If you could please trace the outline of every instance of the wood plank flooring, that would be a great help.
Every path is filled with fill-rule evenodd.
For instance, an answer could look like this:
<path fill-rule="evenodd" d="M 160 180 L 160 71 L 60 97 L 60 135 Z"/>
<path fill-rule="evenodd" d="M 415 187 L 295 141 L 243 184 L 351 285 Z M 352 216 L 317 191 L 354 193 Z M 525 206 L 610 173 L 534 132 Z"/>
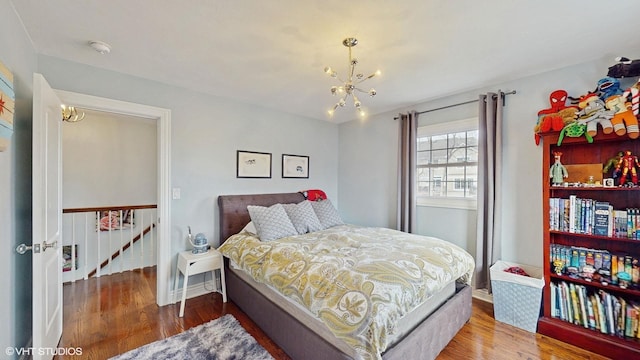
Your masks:
<path fill-rule="evenodd" d="M 64 327 L 60 347 L 82 347 L 82 357 L 58 356 L 54 359 L 106 359 L 151 342 L 168 337 L 227 314 L 232 314 L 254 338 L 278 360 L 291 360 L 288 356 L 274 343 L 238 308 L 231 302 L 223 303 L 221 295 L 214 293 L 187 300 L 183 319 L 178 316 L 179 304 L 158 307 L 155 303 L 156 279 L 156 267 L 151 267 L 64 285 Z M 598 360 L 606 358 L 538 334 L 533 334 L 494 320 L 492 304 L 473 299 L 473 316 L 440 355 L 438 360 L 483 359 L 499 360 L 526 359 L 587 359 Z"/>

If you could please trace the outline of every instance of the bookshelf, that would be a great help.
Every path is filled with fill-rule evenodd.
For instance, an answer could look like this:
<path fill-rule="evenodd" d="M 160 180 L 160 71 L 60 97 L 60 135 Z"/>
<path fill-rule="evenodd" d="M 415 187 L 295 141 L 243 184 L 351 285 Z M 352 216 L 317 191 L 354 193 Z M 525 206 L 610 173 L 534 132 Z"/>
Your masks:
<path fill-rule="evenodd" d="M 554 162 L 554 151 L 562 152 L 561 161 L 563 165 L 577 165 L 592 169 L 595 164 L 604 164 L 620 151 L 631 150 L 632 154 L 640 157 L 640 139 L 629 139 L 626 135 L 606 134 L 599 133 L 591 144 L 584 138 L 564 138 L 561 146 L 557 145 L 558 133 L 542 134 L 543 160 L 543 241 L 545 265 L 544 269 L 545 287 L 543 293 L 543 314 L 538 323 L 538 332 L 543 334 L 614 359 L 640 358 L 640 325 L 637 321 L 626 329 L 626 316 L 608 321 L 606 301 L 611 301 L 612 314 L 615 314 L 615 302 L 621 303 L 620 308 L 629 308 L 629 319 L 640 318 L 640 311 L 636 315 L 634 305 L 640 310 L 640 286 L 637 276 L 627 284 L 606 277 L 602 272 L 592 279 L 584 264 L 593 264 L 594 253 L 598 258 L 597 266 L 605 267 L 607 258 L 612 262 L 622 256 L 623 260 L 621 264 L 626 271 L 624 259 L 631 261 L 631 273 L 640 259 L 640 210 L 636 216 L 639 221 L 637 238 L 629 238 L 628 228 L 617 229 L 612 216 L 608 219 L 612 223 L 606 235 L 594 235 L 595 216 L 592 212 L 596 202 L 610 204 L 609 209 L 624 215 L 622 211 L 640 209 L 640 187 L 574 186 L 573 182 L 568 185 L 552 185 L 550 179 L 550 169 Z M 585 303 L 584 314 L 577 305 L 578 315 L 562 308 L 562 291 L 566 287 L 567 296 L 572 297 L 569 288 L 575 289 L 577 303 Z M 561 259 L 563 271 L 557 275 L 553 265 L 553 259 Z M 581 201 L 582 212 L 574 210 L 577 206 L 569 201 L 572 197 Z M 567 219 L 568 210 L 564 209 L 570 204 L 574 209 L 571 219 Z M 604 319 L 597 314 L 599 307 L 604 307 Z M 574 227 L 569 230 L 567 222 L 573 222 Z M 602 175 L 605 179 L 611 177 L 610 172 Z M 621 322 L 625 325 L 622 330 L 617 327 Z M 570 299 L 564 305 L 572 306 Z M 598 179 L 601 174 L 592 174 Z"/>

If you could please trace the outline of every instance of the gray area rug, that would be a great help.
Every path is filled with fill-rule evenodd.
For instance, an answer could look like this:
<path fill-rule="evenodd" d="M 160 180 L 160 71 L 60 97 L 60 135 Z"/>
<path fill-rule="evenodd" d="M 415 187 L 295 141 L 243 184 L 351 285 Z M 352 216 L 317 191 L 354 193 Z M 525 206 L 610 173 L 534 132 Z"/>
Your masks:
<path fill-rule="evenodd" d="M 149 344 L 112 358 L 110 360 L 147 359 L 159 360 L 163 359 L 208 360 L 274 359 L 271 355 L 248 333 L 232 315 L 228 314 L 209 322 L 190 329 L 184 332 L 162 340 Z"/>

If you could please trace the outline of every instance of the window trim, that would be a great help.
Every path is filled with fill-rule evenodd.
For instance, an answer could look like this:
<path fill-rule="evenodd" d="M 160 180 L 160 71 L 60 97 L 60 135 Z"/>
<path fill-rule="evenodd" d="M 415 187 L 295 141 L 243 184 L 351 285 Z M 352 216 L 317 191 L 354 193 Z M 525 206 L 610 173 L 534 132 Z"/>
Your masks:
<path fill-rule="evenodd" d="M 474 117 L 455 121 L 418 126 L 417 134 L 417 138 L 424 136 L 433 136 L 479 129 L 478 117 Z M 416 195 L 416 205 L 418 206 L 447 208 L 473 210 L 477 210 L 477 198 L 457 198 L 453 197 L 437 198 Z"/>

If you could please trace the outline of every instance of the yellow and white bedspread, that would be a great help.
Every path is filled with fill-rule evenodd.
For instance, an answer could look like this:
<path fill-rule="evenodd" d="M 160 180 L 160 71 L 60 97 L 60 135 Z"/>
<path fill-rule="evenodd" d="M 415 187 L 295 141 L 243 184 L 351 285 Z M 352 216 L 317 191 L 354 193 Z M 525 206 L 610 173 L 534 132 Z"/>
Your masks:
<path fill-rule="evenodd" d="M 452 280 L 470 284 L 474 268 L 474 260 L 467 252 L 455 245 L 440 239 L 410 234 L 390 229 L 342 225 L 311 233 L 265 242 L 246 232 L 232 236 L 218 249 L 236 265 L 250 274 L 255 280 L 269 285 L 307 309 L 324 323 L 338 337 L 354 348 L 363 359 L 380 359 L 380 355 L 387 347 L 387 338 L 394 333 L 397 320 L 428 299 Z"/>

